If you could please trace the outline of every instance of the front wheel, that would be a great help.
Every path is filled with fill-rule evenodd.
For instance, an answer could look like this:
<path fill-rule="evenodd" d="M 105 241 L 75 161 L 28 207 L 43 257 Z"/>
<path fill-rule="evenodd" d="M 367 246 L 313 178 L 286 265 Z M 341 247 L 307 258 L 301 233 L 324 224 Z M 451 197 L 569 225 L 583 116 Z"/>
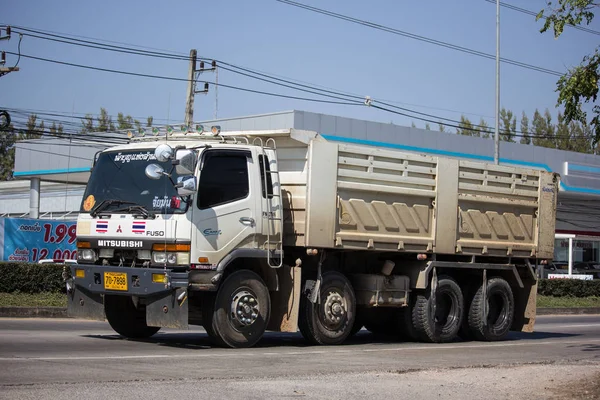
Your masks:
<path fill-rule="evenodd" d="M 322 274 L 320 290 L 320 303 L 312 303 L 305 297 L 301 298 L 299 321 L 299 326 L 301 333 L 306 340 L 314 344 L 335 345 L 340 344 L 348 338 L 354 329 L 356 304 L 354 292 L 350 282 L 344 275 L 335 271 L 329 271 Z"/>
<path fill-rule="evenodd" d="M 135 305 L 132 298 L 127 296 L 104 295 L 104 303 L 106 318 L 110 325 L 116 332 L 125 337 L 136 339 L 147 338 L 153 335 L 159 331 L 161 327 L 152 327 L 147 325 L 146 320 L 146 313 L 145 306 L 139 303 Z"/>
<path fill-rule="evenodd" d="M 262 337 L 267 327 L 270 315 L 270 298 L 268 289 L 260 276 L 249 270 L 241 270 L 232 273 L 224 282 L 215 296 L 207 297 L 206 303 L 202 305 L 203 309 L 203 322 L 206 330 L 210 337 L 220 345 L 226 347 L 237 348 L 250 347 L 256 344 Z"/>

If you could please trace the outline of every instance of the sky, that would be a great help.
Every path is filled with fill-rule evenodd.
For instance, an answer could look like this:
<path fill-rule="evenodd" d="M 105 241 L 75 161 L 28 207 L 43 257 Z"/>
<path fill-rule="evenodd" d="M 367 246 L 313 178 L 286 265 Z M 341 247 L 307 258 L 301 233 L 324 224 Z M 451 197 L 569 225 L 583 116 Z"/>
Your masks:
<path fill-rule="evenodd" d="M 136 45 L 186 56 L 193 47 L 201 57 L 218 60 L 296 82 L 360 96 L 370 96 L 377 106 L 381 102 L 458 121 L 463 114 L 476 122 L 483 117 L 493 127 L 495 104 L 495 61 L 344 21 L 272 0 L 171 1 L 167 2 L 148 1 L 2 0 L 0 4 L 0 23 L 126 46 Z M 0 108 L 77 114 L 98 114 L 102 106 L 112 115 L 123 112 L 141 120 L 153 115 L 157 124 L 178 123 L 184 120 L 186 82 L 122 75 L 54 64 L 22 57 L 19 62 L 20 71 L 0 77 Z M 418 35 L 494 55 L 496 42 L 496 6 L 485 0 L 371 0 L 296 0 L 301 3 Z M 501 7 L 501 57 L 561 72 L 576 65 L 599 44 L 600 36 L 569 28 L 556 40 L 551 32 L 540 34 L 541 22 L 535 22 L 535 17 Z M 402 125 L 424 126 L 425 122 L 363 105 L 328 104 L 269 96 L 221 87 L 211 87 L 208 94 L 196 95 L 194 121 L 269 113 L 295 109 Z M 152 58 L 81 47 L 24 36 L 21 42 L 21 54 L 110 69 L 186 79 L 189 61 Z M 531 120 L 535 109 L 549 109 L 556 116 L 556 76 L 511 65 L 501 64 L 501 105 L 519 116 L 524 110 Z M 218 74 L 219 83 L 246 89 L 328 100 L 324 97 L 263 82 L 221 69 Z M 537 12 L 545 7 L 545 0 L 504 0 L 509 4 Z M 19 37 L 14 32 L 11 41 L 0 41 L 0 50 L 17 52 Z M 204 72 L 199 78 L 214 82 L 216 73 Z M 13 66 L 18 57 L 8 54 L 6 66 Z M 599 18 L 587 27 L 600 31 Z"/>

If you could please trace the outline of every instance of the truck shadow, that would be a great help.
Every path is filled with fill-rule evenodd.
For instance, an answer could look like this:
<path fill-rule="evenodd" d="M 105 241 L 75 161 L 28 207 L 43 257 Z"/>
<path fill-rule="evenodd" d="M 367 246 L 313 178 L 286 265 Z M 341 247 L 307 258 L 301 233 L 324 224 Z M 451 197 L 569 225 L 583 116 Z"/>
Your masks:
<path fill-rule="evenodd" d="M 83 337 L 106 340 L 115 340 L 151 344 L 168 347 L 195 350 L 207 350 L 216 347 L 205 332 L 169 332 L 159 332 L 159 333 L 147 339 L 127 339 L 117 334 L 105 335 L 81 335 Z M 314 347 L 298 333 L 267 332 L 254 348 L 269 348 L 282 347 L 295 348 Z M 340 347 L 367 345 L 378 345 L 401 344 L 412 345 L 420 343 L 412 341 L 399 339 L 391 336 L 377 335 L 363 329 L 358 333 L 344 342 Z M 512 332 L 504 342 L 525 341 L 531 341 L 562 338 L 567 338 L 581 336 L 578 334 L 571 334 L 552 332 L 538 332 L 530 333 Z M 484 345 L 488 342 L 458 340 L 452 343 L 459 345 L 463 343 L 475 343 Z M 600 346 L 587 345 L 582 351 L 600 351 Z"/>

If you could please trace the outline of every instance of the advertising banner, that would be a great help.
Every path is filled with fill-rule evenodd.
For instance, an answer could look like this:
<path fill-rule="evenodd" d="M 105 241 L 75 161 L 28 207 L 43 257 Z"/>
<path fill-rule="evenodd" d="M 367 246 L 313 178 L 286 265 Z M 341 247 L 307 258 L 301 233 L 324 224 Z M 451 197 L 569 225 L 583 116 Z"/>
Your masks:
<path fill-rule="evenodd" d="M 37 262 L 42 259 L 76 259 L 76 221 L 41 220 L 35 219 L 5 218 L 0 225 L 5 227 L 0 232 L 0 244 L 2 248 L 0 252 L 0 260 L 6 261 Z"/>

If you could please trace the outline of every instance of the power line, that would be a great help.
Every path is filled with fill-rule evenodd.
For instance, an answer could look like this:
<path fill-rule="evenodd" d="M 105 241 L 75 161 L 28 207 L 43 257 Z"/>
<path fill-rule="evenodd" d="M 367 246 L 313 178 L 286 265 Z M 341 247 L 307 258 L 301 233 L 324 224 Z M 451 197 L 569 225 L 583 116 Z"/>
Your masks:
<path fill-rule="evenodd" d="M 220 86 L 227 88 L 255 93 L 300 100 L 349 105 L 362 105 L 362 101 L 358 103 L 357 99 L 364 99 L 359 96 L 331 90 L 326 90 L 309 85 L 301 84 L 292 81 L 279 78 L 221 61 L 218 63 L 230 66 L 233 68 L 219 67 L 231 72 L 255 79 L 285 87 L 343 101 L 327 101 L 319 99 L 312 99 L 267 92 L 243 88 L 222 84 Z M 83 65 L 31 56 L 23 55 L 23 56 L 43 61 L 52 62 L 77 67 L 136 76 L 182 81 L 187 81 L 187 79 L 146 74 L 142 74 Z M 443 123 L 440 121 L 448 121 L 458 125 L 462 122 L 452 119 L 438 116 L 413 110 L 403 107 L 396 106 L 383 101 L 378 102 L 384 105 L 399 110 L 436 119 L 436 121 L 402 113 L 395 113 L 410 118 L 414 118 L 434 123 Z M 482 125 L 474 125 L 473 131 L 477 131 L 489 129 L 489 127 Z M 447 124 L 447 126 L 468 130 L 470 128 Z M 393 112 L 382 107 L 377 107 L 381 110 Z M 248 73 L 237 71 L 235 69 L 248 72 Z M 516 131 L 516 133 L 526 134 L 522 132 Z M 212 83 L 212 82 L 201 81 L 201 82 Z M 307 88 L 313 90 L 307 90 L 302 88 Z"/>
<path fill-rule="evenodd" d="M 500 2 L 500 6 L 516 11 L 536 17 L 537 17 L 538 13 L 510 4 L 502 2 Z M 600 31 L 593 30 L 588 28 L 577 25 L 572 25 L 566 24 L 566 26 L 589 33 L 596 35 L 600 35 Z M 483 0 L 492 4 L 496 5 L 496 0 Z M 543 19 L 547 19 L 548 17 L 542 16 Z"/>
<path fill-rule="evenodd" d="M 174 56 L 181 56 L 187 59 L 188 57 L 185 53 L 168 50 L 146 46 L 139 45 L 117 41 L 113 41 L 105 39 L 101 39 L 97 38 L 74 34 L 67 34 L 65 33 L 47 30 L 35 29 L 28 27 L 21 26 L 17 26 L 11 25 L 16 28 L 27 30 L 31 32 L 35 32 L 41 34 L 52 34 L 58 37 L 63 36 L 70 36 L 69 39 L 83 41 L 80 39 L 84 39 L 92 41 L 91 43 L 97 42 L 101 42 L 110 43 L 132 47 L 143 50 L 150 50 L 155 52 L 160 53 L 170 54 Z M 0 26 L 4 27 L 7 25 L 0 25 Z"/>
<path fill-rule="evenodd" d="M 167 52 L 161 52 L 145 50 L 141 50 L 130 47 L 112 45 L 99 42 L 72 38 L 64 35 L 59 35 L 28 28 L 18 26 L 14 26 L 14 31 L 21 34 L 46 40 L 71 44 L 84 47 L 96 48 L 124 53 L 170 59 L 182 60 L 189 61 L 189 57 Z M 46 37 L 35 35 L 32 33 L 46 35 Z"/>
<path fill-rule="evenodd" d="M 495 59 L 495 55 L 437 40 L 414 34 L 404 31 L 382 25 L 322 9 L 310 6 L 289 0 L 275 0 L 275 1 L 324 15 L 339 19 L 386 32 L 435 45 L 458 51 L 488 59 Z M 499 59 L 504 63 L 556 76 L 563 76 L 564 73 L 506 58 Z"/>
<path fill-rule="evenodd" d="M 92 70 L 132 76 L 168 80 L 172 81 L 187 82 L 189 79 L 157 75 L 137 73 L 128 71 L 117 70 L 91 66 L 67 62 L 28 55 L 21 54 L 22 57 L 33 59 L 46 62 Z M 360 105 L 360 103 L 354 103 L 337 101 L 333 101 L 295 96 L 286 95 L 278 93 L 267 92 L 263 91 L 245 88 L 219 83 L 219 87 L 227 88 L 235 90 L 258 94 L 290 99 L 314 102 L 331 104 L 352 105 Z M 197 80 L 197 82 L 210 84 L 214 85 L 214 82 L 204 81 Z M 16 53 L 6 51 L 9 54 L 14 54 Z"/>
<path fill-rule="evenodd" d="M 32 109 L 18 109 L 4 106 L 0 106 L 0 109 L 11 111 L 17 113 L 19 112 L 22 113 L 53 116 L 69 118 L 70 119 L 75 119 L 80 120 L 89 116 L 94 117 L 98 117 L 103 114 L 90 113 L 72 112 L 48 110 Z M 148 117 L 151 117 L 153 121 L 164 121 L 166 122 L 170 120 L 163 118 L 157 118 L 152 116 L 142 117 L 134 116 L 130 116 L 134 121 L 138 120 L 144 127 L 145 121 Z M 110 114 L 106 115 L 112 119 L 118 119 L 118 115 Z M 124 115 L 124 117 L 128 117 L 129 115 Z"/>
<path fill-rule="evenodd" d="M 111 46 L 111 48 L 106 48 L 107 44 L 99 42 L 103 39 L 94 39 L 94 41 L 83 41 L 87 44 L 73 43 L 81 40 L 74 37 L 70 37 L 66 34 L 52 35 L 66 40 L 60 40 L 27 34 L 32 37 L 51 40 L 72 45 L 78 45 L 112 51 L 163 58 L 172 58 L 180 60 L 187 60 L 189 57 L 164 50 L 160 53 L 154 52 L 145 55 L 143 50 L 134 49 L 130 46 L 139 47 L 144 47 L 139 45 L 127 44 L 130 47 L 116 46 Z M 323 92 L 362 100 L 365 97 L 354 94 L 345 93 L 341 91 L 328 90 L 329 88 L 324 89 L 313 84 L 309 85 L 301 83 L 295 82 L 290 78 L 284 79 L 278 77 L 272 74 L 268 74 L 232 64 L 221 60 L 216 60 L 219 64 L 220 68 L 255 79 L 262 80 L 274 84 L 278 84 L 285 87 L 291 87 L 286 85 L 282 85 L 277 82 L 273 82 L 243 73 L 223 66 L 224 65 L 263 77 L 297 86 L 303 87 Z M 48 35 L 48 32 L 22 27 L 16 27 L 32 32 Z M 444 111 L 465 114 L 476 114 L 452 110 L 442 109 L 438 109 Z M 436 109 L 437 108 L 418 105 L 412 106 Z M 406 104 L 404 103 L 381 99 L 392 103 Z M 292 89 L 299 90 L 298 88 L 292 87 Z M 94 47 L 89 45 L 94 43 Z M 125 43 L 117 42 L 121 44 Z"/>

